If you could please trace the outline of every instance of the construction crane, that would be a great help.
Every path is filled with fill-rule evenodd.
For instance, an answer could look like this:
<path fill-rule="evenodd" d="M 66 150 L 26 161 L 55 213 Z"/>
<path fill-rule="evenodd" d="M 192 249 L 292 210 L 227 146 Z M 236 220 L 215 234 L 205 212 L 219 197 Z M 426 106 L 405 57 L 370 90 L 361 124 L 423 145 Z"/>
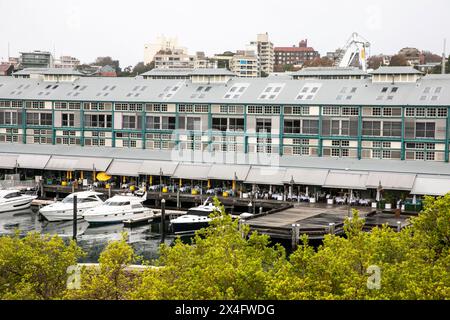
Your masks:
<path fill-rule="evenodd" d="M 366 53 L 366 49 L 370 47 L 370 43 L 365 39 L 358 34 L 359 33 L 354 32 L 351 36 L 342 50 L 340 55 L 335 64 L 339 67 L 349 67 L 354 59 L 356 55 L 359 55 L 359 62 L 362 68 L 362 70 L 366 71 L 367 67 Z"/>

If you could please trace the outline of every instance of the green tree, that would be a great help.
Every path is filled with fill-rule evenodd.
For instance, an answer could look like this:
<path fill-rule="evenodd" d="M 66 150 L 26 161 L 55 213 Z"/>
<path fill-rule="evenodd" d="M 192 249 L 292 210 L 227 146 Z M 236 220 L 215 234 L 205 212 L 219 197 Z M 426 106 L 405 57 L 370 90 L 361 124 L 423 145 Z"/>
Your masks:
<path fill-rule="evenodd" d="M 42 236 L 37 233 L 30 233 L 22 239 L 18 234 L 12 237 L 0 237 L 0 299 L 57 299 L 62 297 L 66 287 L 67 275 L 67 268 L 77 263 L 77 259 L 84 255 L 80 249 L 73 240 L 67 246 L 62 239 L 56 236 Z"/>
<path fill-rule="evenodd" d="M 260 235 L 255 232 L 250 234 L 248 226 L 239 224 L 237 220 L 233 221 L 230 215 L 225 214 L 222 207 L 221 212 L 216 212 L 210 226 L 197 232 L 191 244 L 187 244 L 178 239 L 173 247 L 162 246 L 159 264 L 162 268 L 145 271 L 142 283 L 131 297 L 139 299 L 264 299 L 266 295 L 267 281 L 271 278 L 271 274 L 285 262 L 285 250 L 280 246 L 269 247 L 269 240 L 267 236 Z"/>
<path fill-rule="evenodd" d="M 81 272 L 81 289 L 71 290 L 67 290 L 66 299 L 84 299 L 107 300 L 120 300 L 127 299 L 130 292 L 137 287 L 140 277 L 138 273 L 125 269 L 131 264 L 139 260 L 139 257 L 135 255 L 133 248 L 127 244 L 126 239 L 127 235 L 123 233 L 121 241 L 110 241 L 99 257 L 99 268 L 86 268 L 85 266 Z"/>
<path fill-rule="evenodd" d="M 408 63 L 406 59 L 406 56 L 401 54 L 397 54 L 397 55 L 392 56 L 390 60 L 390 66 L 408 66 Z"/>

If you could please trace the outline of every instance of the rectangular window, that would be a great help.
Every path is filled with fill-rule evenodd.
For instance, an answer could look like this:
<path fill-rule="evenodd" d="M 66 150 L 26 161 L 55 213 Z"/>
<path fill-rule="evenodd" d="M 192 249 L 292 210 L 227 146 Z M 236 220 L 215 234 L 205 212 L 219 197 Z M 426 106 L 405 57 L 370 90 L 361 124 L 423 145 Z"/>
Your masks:
<path fill-rule="evenodd" d="M 213 118 L 212 121 L 212 129 L 214 130 L 223 131 L 227 131 L 228 125 L 228 119 L 226 118 Z"/>
<path fill-rule="evenodd" d="M 362 134 L 366 136 L 380 136 L 381 122 L 379 121 L 363 121 L 362 130 Z"/>
<path fill-rule="evenodd" d="M 75 115 L 73 114 L 63 113 L 62 116 L 62 126 L 65 127 L 74 127 L 74 121 Z"/>
<path fill-rule="evenodd" d="M 123 115 L 122 122 L 122 128 L 125 129 L 136 129 L 136 116 Z"/>
<path fill-rule="evenodd" d="M 261 133 L 271 133 L 271 119 L 257 119 L 256 124 L 256 132 Z"/>
<path fill-rule="evenodd" d="M 416 123 L 416 137 L 421 138 L 434 138 L 435 136 L 435 123 L 433 122 L 420 122 Z"/>
<path fill-rule="evenodd" d="M 392 137 L 400 137 L 401 135 L 401 122 L 396 122 L 384 121 L 383 124 L 383 136 Z"/>
<path fill-rule="evenodd" d="M 305 120 L 307 119 L 303 120 L 302 133 L 305 134 L 318 134 L 319 132 L 319 120 Z"/>
<path fill-rule="evenodd" d="M 230 118 L 229 121 L 229 130 L 232 131 L 244 131 L 244 119 L 238 118 Z"/>
<path fill-rule="evenodd" d="M 300 134 L 301 132 L 301 120 L 285 119 L 284 122 L 284 133 L 291 134 Z"/>
<path fill-rule="evenodd" d="M 166 130 L 175 130 L 176 126 L 176 118 L 174 117 L 169 117 L 163 116 L 162 119 L 162 125 L 161 129 Z"/>

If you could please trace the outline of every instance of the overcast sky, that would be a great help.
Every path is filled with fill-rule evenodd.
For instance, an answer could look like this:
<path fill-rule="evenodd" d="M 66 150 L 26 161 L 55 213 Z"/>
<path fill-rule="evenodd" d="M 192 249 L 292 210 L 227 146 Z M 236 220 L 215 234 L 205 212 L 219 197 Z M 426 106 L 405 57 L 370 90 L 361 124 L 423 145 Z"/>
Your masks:
<path fill-rule="evenodd" d="M 357 32 L 371 42 L 371 54 L 383 53 L 391 54 L 406 46 L 416 47 L 442 54 L 443 39 L 447 38 L 449 43 L 447 53 L 450 52 L 450 0 L 412 0 L 406 1 L 384 0 L 317 0 L 313 1 L 293 0 L 171 0 L 161 1 L 129 0 L 0 0 L 0 11 L 2 15 L 0 22 L 0 60 L 7 59 L 9 42 L 11 56 L 18 56 L 18 52 L 32 50 L 48 50 L 59 55 L 72 55 L 87 63 L 93 62 L 96 57 L 108 55 L 120 60 L 121 68 L 143 60 L 144 44 L 152 42 L 158 35 L 177 36 L 180 44 L 188 48 L 191 54 L 201 50 L 210 55 L 228 50 L 244 49 L 246 44 L 259 33 L 268 32 L 271 40 L 276 46 L 290 46 L 305 38 L 322 55 L 344 45 L 352 32 Z"/>

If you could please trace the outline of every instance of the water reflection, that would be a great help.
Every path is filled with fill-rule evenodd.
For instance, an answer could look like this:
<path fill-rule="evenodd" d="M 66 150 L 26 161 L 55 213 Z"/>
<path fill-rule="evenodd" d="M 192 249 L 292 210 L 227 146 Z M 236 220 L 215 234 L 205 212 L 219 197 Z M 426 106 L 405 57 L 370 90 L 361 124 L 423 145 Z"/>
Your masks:
<path fill-rule="evenodd" d="M 77 220 L 77 243 L 86 252 L 86 256 L 82 260 L 82 262 L 97 262 L 100 254 L 109 241 L 120 239 L 123 232 L 126 232 L 128 237 L 128 243 L 134 248 L 136 253 L 144 258 L 149 260 L 156 259 L 159 253 L 160 237 L 159 233 L 154 232 L 155 226 L 150 225 L 133 228 L 126 228 L 121 224 L 116 224 L 100 226 L 90 226 L 89 223 L 83 220 Z M 37 212 L 28 209 L 26 210 L 0 213 L 0 236 L 5 235 L 11 235 L 18 231 L 23 237 L 27 232 L 35 231 L 44 234 L 58 235 L 65 239 L 71 239 L 73 230 L 73 221 L 51 222 L 40 220 Z M 173 242 L 174 237 L 169 234 L 166 238 L 165 243 L 169 245 Z"/>

